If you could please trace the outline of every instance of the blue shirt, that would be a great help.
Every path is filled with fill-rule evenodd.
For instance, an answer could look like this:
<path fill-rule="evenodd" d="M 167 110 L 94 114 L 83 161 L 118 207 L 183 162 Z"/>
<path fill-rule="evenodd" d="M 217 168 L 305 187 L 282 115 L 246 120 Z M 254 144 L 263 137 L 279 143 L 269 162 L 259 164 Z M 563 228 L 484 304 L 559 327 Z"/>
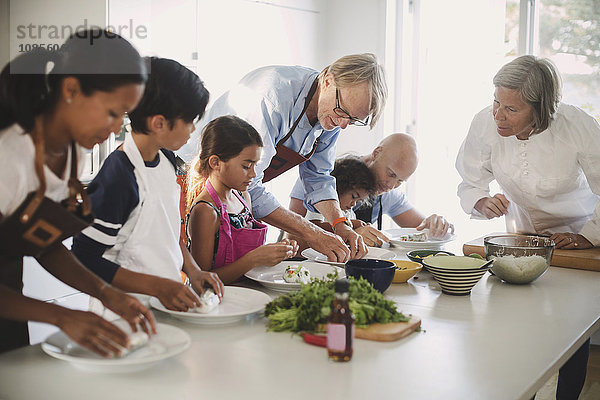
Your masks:
<path fill-rule="evenodd" d="M 381 197 L 381 206 L 383 213 L 392 218 L 413 208 L 413 207 L 408 201 L 404 193 L 398 189 L 394 189 L 379 196 L 372 201 L 373 207 L 370 224 L 376 222 L 380 207 L 378 198 Z M 291 192 L 290 197 L 302 200 L 304 200 L 305 195 L 302 183 L 298 178 Z M 362 206 L 359 204 L 352 209 L 355 211 Z"/>
<path fill-rule="evenodd" d="M 197 132 L 212 120 L 222 115 L 236 115 L 250 123 L 260 133 L 264 145 L 261 158 L 255 168 L 257 175 L 250 185 L 248 190 L 252 200 L 253 215 L 257 218 L 263 218 L 280 207 L 279 201 L 262 185 L 263 174 L 276 153 L 275 146 L 287 134 L 304 107 L 305 99 L 314 81 L 318 75 L 318 71 L 300 66 L 266 66 L 250 72 L 233 88 L 217 99 L 198 127 Z M 339 126 L 330 131 L 325 131 L 318 121 L 313 127 L 304 113 L 291 137 L 283 145 L 303 155 L 310 153 L 316 139 L 320 137 L 319 143 L 312 157 L 307 161 L 299 165 L 299 175 L 305 187 L 307 208 L 314 212 L 314 204 L 324 200 L 338 199 L 335 188 L 335 179 L 330 175 L 336 155 L 336 143 L 340 130 Z M 186 160 L 198 154 L 200 139 L 196 133 L 187 145 L 177 152 Z"/>

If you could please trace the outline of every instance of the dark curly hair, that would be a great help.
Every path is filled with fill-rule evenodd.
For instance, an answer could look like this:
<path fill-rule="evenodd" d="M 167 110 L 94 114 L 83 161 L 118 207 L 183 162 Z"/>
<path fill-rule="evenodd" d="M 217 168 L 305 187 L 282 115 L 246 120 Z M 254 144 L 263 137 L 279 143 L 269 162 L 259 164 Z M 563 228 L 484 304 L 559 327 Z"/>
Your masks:
<path fill-rule="evenodd" d="M 342 158 L 338 158 L 335 162 L 333 171 L 330 174 L 336 178 L 336 188 L 338 195 L 340 195 L 354 189 L 362 189 L 366 191 L 371 195 L 375 193 L 376 185 L 375 178 L 373 174 L 365 164 L 357 156 L 347 156 Z"/>

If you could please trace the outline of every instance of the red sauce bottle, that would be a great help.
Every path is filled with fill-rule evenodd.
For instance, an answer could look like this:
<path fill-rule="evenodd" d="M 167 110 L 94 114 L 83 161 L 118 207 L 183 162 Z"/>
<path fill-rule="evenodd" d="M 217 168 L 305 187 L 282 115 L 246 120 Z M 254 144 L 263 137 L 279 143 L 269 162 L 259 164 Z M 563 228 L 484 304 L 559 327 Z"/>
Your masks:
<path fill-rule="evenodd" d="M 327 346 L 329 358 L 335 361 L 349 361 L 352 357 L 353 353 L 354 327 L 354 317 L 351 312 L 348 301 L 349 297 L 349 281 L 346 279 L 338 279 L 335 283 L 335 293 L 333 303 L 332 310 L 328 319 L 327 330 Z"/>

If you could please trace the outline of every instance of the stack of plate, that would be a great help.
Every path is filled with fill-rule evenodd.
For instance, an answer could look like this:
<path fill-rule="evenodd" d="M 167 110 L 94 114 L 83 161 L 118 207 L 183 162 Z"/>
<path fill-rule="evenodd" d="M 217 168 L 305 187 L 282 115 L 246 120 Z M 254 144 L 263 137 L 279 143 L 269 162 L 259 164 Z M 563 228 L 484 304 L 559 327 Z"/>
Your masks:
<path fill-rule="evenodd" d="M 423 264 L 441 286 L 443 293 L 454 295 L 466 295 L 470 294 L 471 290 L 491 266 L 491 265 L 481 268 L 488 261 L 481 259 L 464 256 L 438 256 L 423 259 Z"/>

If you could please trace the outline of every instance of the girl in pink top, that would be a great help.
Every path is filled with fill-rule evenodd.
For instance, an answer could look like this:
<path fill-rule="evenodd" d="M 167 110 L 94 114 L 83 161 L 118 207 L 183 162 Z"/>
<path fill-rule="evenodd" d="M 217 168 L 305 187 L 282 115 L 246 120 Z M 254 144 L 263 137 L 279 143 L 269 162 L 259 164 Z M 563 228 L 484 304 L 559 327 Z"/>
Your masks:
<path fill-rule="evenodd" d="M 188 175 L 187 200 L 188 212 L 186 226 L 189 249 L 196 262 L 204 270 L 214 270 L 225 284 L 231 283 L 256 266 L 272 266 L 295 255 L 298 248 L 295 241 L 285 239 L 280 242 L 265 245 L 267 227 L 253 218 L 251 211 L 251 199 L 246 191 L 251 181 L 256 175 L 254 168 L 260 157 L 263 145 L 260 135 L 250 124 L 235 116 L 223 116 L 211 121 L 202 132 L 201 149 L 200 154 L 194 161 Z"/>

